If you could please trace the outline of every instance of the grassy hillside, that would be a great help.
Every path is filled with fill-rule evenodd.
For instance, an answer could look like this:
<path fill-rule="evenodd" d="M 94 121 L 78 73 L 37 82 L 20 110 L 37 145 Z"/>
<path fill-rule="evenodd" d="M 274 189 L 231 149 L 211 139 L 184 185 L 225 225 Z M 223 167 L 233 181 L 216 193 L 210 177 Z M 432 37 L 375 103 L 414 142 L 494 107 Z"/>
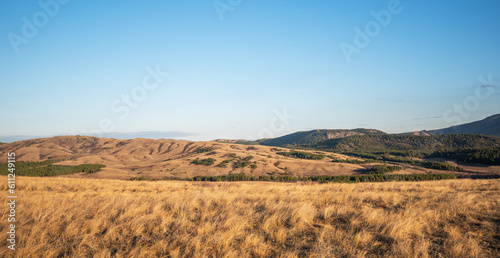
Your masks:
<path fill-rule="evenodd" d="M 74 175 L 80 177 L 124 179 L 137 178 L 166 179 L 176 178 L 189 179 L 198 176 L 215 176 L 242 173 L 253 176 L 278 175 L 293 175 L 297 176 L 314 175 L 351 175 L 364 168 L 356 164 L 333 164 L 329 159 L 315 160 L 304 160 L 277 154 L 273 147 L 258 145 L 251 146 L 232 143 L 212 142 L 193 142 L 180 140 L 152 139 L 139 139 L 125 140 L 79 136 L 61 136 L 8 143 L 0 146 L 0 156 L 6 157 L 8 152 L 15 152 L 17 161 L 43 162 L 49 160 L 59 161 L 51 165 L 77 166 L 83 164 L 101 164 L 106 166 L 99 172 Z M 404 173 L 425 173 L 427 172 L 409 169 Z M 335 155 L 340 159 L 347 159 L 345 155 Z"/>
<path fill-rule="evenodd" d="M 373 131 L 371 135 L 357 135 L 328 140 L 312 145 L 303 145 L 317 150 L 300 151 L 259 145 L 246 145 L 217 142 L 193 142 L 178 140 L 162 140 L 142 139 L 124 140 L 79 136 L 66 136 L 37 139 L 4 144 L 0 146 L 0 156 L 6 156 L 8 152 L 15 152 L 17 162 L 46 162 L 53 159 L 57 162 L 38 167 L 28 175 L 48 176 L 79 173 L 73 177 L 126 179 L 137 178 L 162 179 L 191 179 L 197 176 L 219 176 L 241 174 L 254 177 L 267 176 L 346 176 L 366 174 L 375 165 L 385 162 L 397 163 L 404 168 L 393 173 L 402 174 L 416 174 L 441 173 L 445 170 L 461 173 L 463 169 L 453 164 L 434 161 L 423 161 L 408 159 L 408 156 L 421 157 L 436 149 L 440 150 L 443 157 L 449 158 L 454 155 L 462 155 L 465 161 L 476 160 L 482 163 L 489 160 L 489 164 L 494 165 L 499 162 L 500 148 L 495 147 L 490 151 L 475 150 L 470 153 L 450 153 L 456 149 L 447 149 L 443 147 L 457 147 L 498 146 L 498 137 L 464 135 L 423 137 L 379 134 Z M 103 169 L 86 168 L 81 164 L 103 164 Z M 479 173 L 492 173 L 494 169 L 484 168 L 478 170 L 471 168 Z M 347 156 L 358 155 L 358 159 Z M 465 168 L 465 173 L 472 171 Z"/>
<path fill-rule="evenodd" d="M 349 184 L 287 184 L 252 182 L 213 183 L 205 182 L 133 182 L 127 181 L 60 178 L 25 178 L 18 181 L 19 200 L 22 200 L 22 210 L 16 215 L 17 257 L 316 257 L 496 257 L 500 248 L 500 210 L 497 203 L 500 198 L 500 180 L 460 180 L 421 182 L 401 182 Z M 0 241 L 0 257 L 10 257 L 5 236 Z M 4 219 L 0 226 L 1 232 L 7 232 L 8 225 Z M 1 194 L 0 202 L 7 203 L 6 194 Z M 0 191 L 7 192 L 7 184 L 1 184 Z M 2 208 L 2 216 L 6 217 L 9 211 Z M 5 183 L 8 178 L 0 177 Z"/>

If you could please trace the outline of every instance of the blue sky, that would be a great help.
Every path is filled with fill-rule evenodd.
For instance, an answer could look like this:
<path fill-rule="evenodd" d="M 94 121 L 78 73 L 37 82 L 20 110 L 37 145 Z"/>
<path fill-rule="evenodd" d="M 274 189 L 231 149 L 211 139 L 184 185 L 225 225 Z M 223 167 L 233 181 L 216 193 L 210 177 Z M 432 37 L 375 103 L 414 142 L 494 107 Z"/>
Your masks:
<path fill-rule="evenodd" d="M 37 136 L 96 133 L 107 135 L 143 132 L 169 137 L 196 140 L 273 137 L 301 130 L 329 128 L 376 128 L 390 133 L 447 127 L 462 122 L 472 122 L 500 112 L 500 1 L 264 1 L 260 0 L 202 1 L 68 1 L 35 1 L 3 1 L 0 5 L 0 83 L 2 90 L 0 97 L 0 140 L 12 135 Z M 152 70 L 161 75 L 161 82 L 153 80 Z M 146 90 L 143 81 L 157 85 Z"/>

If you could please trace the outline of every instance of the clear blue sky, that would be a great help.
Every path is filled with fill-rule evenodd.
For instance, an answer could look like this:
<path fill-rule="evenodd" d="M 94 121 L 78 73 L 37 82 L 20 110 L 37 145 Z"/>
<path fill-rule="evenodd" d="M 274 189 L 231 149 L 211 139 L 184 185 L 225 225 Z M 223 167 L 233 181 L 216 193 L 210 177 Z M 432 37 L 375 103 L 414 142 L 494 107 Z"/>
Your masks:
<path fill-rule="evenodd" d="M 389 132 L 399 132 L 447 127 L 457 123 L 478 120 L 500 112 L 500 1 L 407 1 L 296 1 L 226 0 L 217 2 L 218 11 L 211 0 L 199 1 L 72 1 L 64 3 L 42 0 L 48 6 L 42 6 L 36 1 L 3 1 L 0 5 L 0 83 L 2 90 L 0 97 L 0 137 L 15 135 L 41 136 L 68 134 L 77 134 L 100 129 L 99 124 L 104 123 L 109 132 L 177 132 L 171 136 L 195 140 L 209 140 L 219 138 L 256 138 L 260 136 L 277 136 L 301 130 L 329 128 L 374 128 Z M 155 89 L 144 89 L 143 80 L 153 83 L 147 67 L 169 73 Z M 134 109 L 123 101 L 122 95 L 130 95 L 135 91 Z M 275 111 L 286 108 L 289 117 L 281 120 Z M 358 49 L 356 53 L 345 54 L 345 45 Z M 454 105 L 467 105 L 463 113 L 454 110 Z M 361 41 L 357 27 L 370 41 Z M 487 79 L 490 74 L 492 81 L 480 82 L 479 75 Z M 372 11 L 380 15 L 380 19 L 373 17 Z"/>

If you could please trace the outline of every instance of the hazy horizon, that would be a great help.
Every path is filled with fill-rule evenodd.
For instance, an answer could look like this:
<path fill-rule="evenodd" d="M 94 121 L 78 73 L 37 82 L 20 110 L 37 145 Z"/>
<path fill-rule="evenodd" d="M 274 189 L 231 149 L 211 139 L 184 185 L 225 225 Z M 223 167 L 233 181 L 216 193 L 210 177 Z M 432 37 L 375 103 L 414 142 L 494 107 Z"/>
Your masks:
<path fill-rule="evenodd" d="M 230 140 L 258 140 L 264 138 L 225 138 L 223 137 L 219 138 L 207 139 L 201 134 L 202 139 L 195 139 L 201 135 L 188 132 L 172 131 L 168 132 L 154 131 L 141 131 L 139 132 L 119 132 L 96 134 L 82 134 L 82 136 L 89 136 L 109 138 L 120 139 L 148 138 L 151 139 L 173 139 L 197 141 L 209 141 L 225 139 Z M 6 135 L 4 136 L 0 135 L 0 143 L 8 143 L 17 141 L 60 136 L 70 136 L 81 135 L 79 134 L 59 133 L 61 134 L 45 135 Z M 310 128 L 301 131 L 333 129 L 341 130 L 364 129 L 374 129 L 379 130 L 376 128 Z M 281 137 L 290 133 L 282 133 L 274 135 L 270 138 Z M 407 133 L 414 131 L 406 131 L 404 132 L 385 132 L 390 134 Z M 429 128 L 421 130 L 426 130 L 443 129 L 443 128 Z M 471 122 L 477 122 L 476 120 Z M 496 115 L 500 115 L 500 114 L 493 114 Z"/>
<path fill-rule="evenodd" d="M 152 132 L 189 140 L 248 139 L 275 137 L 303 130 L 371 128 L 393 133 L 435 129 L 476 121 L 499 113 L 500 81 L 500 22 L 498 1 L 354 1 L 332 2 L 328 1 L 272 3 L 264 1 L 200 1 L 192 3 L 154 1 L 116 5 L 94 1 L 5 2 L 0 4 L 0 31 L 4 36 L 0 46 L 3 93 L 0 119 L 4 125 L 0 131 L 0 141 L 9 137 L 100 134 L 107 135 Z"/>

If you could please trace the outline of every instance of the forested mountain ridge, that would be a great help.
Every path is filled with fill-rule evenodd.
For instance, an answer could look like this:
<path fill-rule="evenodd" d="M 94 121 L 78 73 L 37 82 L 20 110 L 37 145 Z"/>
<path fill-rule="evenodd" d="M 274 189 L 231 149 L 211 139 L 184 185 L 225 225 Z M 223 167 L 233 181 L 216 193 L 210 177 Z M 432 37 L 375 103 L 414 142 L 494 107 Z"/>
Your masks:
<path fill-rule="evenodd" d="M 338 152 L 377 152 L 400 151 L 432 151 L 444 149 L 461 149 L 491 147 L 500 147 L 500 137 L 492 136 L 469 134 L 460 134 L 438 135 L 427 136 L 405 135 L 387 135 L 358 135 L 344 138 L 327 140 L 313 145 L 303 147 L 307 147 Z"/>
<path fill-rule="evenodd" d="M 489 147 L 500 147 L 500 113 L 482 120 L 474 122 L 436 130 L 427 130 L 401 134 L 388 134 L 382 131 L 371 129 L 335 130 L 320 130 L 302 131 L 271 139 L 263 139 L 253 142 L 262 145 L 295 148 L 308 148 L 326 150 L 337 152 L 343 152 L 364 151 L 373 152 L 396 151 L 407 151 L 411 150 L 428 151 L 447 149 L 461 149 Z"/>
<path fill-rule="evenodd" d="M 496 114 L 479 121 L 463 124 L 458 125 L 440 129 L 432 130 L 426 130 L 414 132 L 411 134 L 424 134 L 434 135 L 457 134 L 462 134 L 466 133 L 471 134 L 480 134 L 485 135 L 500 136 L 500 114 Z"/>
<path fill-rule="evenodd" d="M 262 145 L 272 146 L 291 147 L 300 147 L 311 146 L 327 140 L 343 138 L 351 136 L 364 135 L 385 135 L 386 133 L 378 130 L 372 129 L 353 129 L 349 130 L 339 129 L 322 129 L 320 130 L 303 131 L 294 133 L 280 137 L 269 139 L 263 139 L 258 142 Z"/>

